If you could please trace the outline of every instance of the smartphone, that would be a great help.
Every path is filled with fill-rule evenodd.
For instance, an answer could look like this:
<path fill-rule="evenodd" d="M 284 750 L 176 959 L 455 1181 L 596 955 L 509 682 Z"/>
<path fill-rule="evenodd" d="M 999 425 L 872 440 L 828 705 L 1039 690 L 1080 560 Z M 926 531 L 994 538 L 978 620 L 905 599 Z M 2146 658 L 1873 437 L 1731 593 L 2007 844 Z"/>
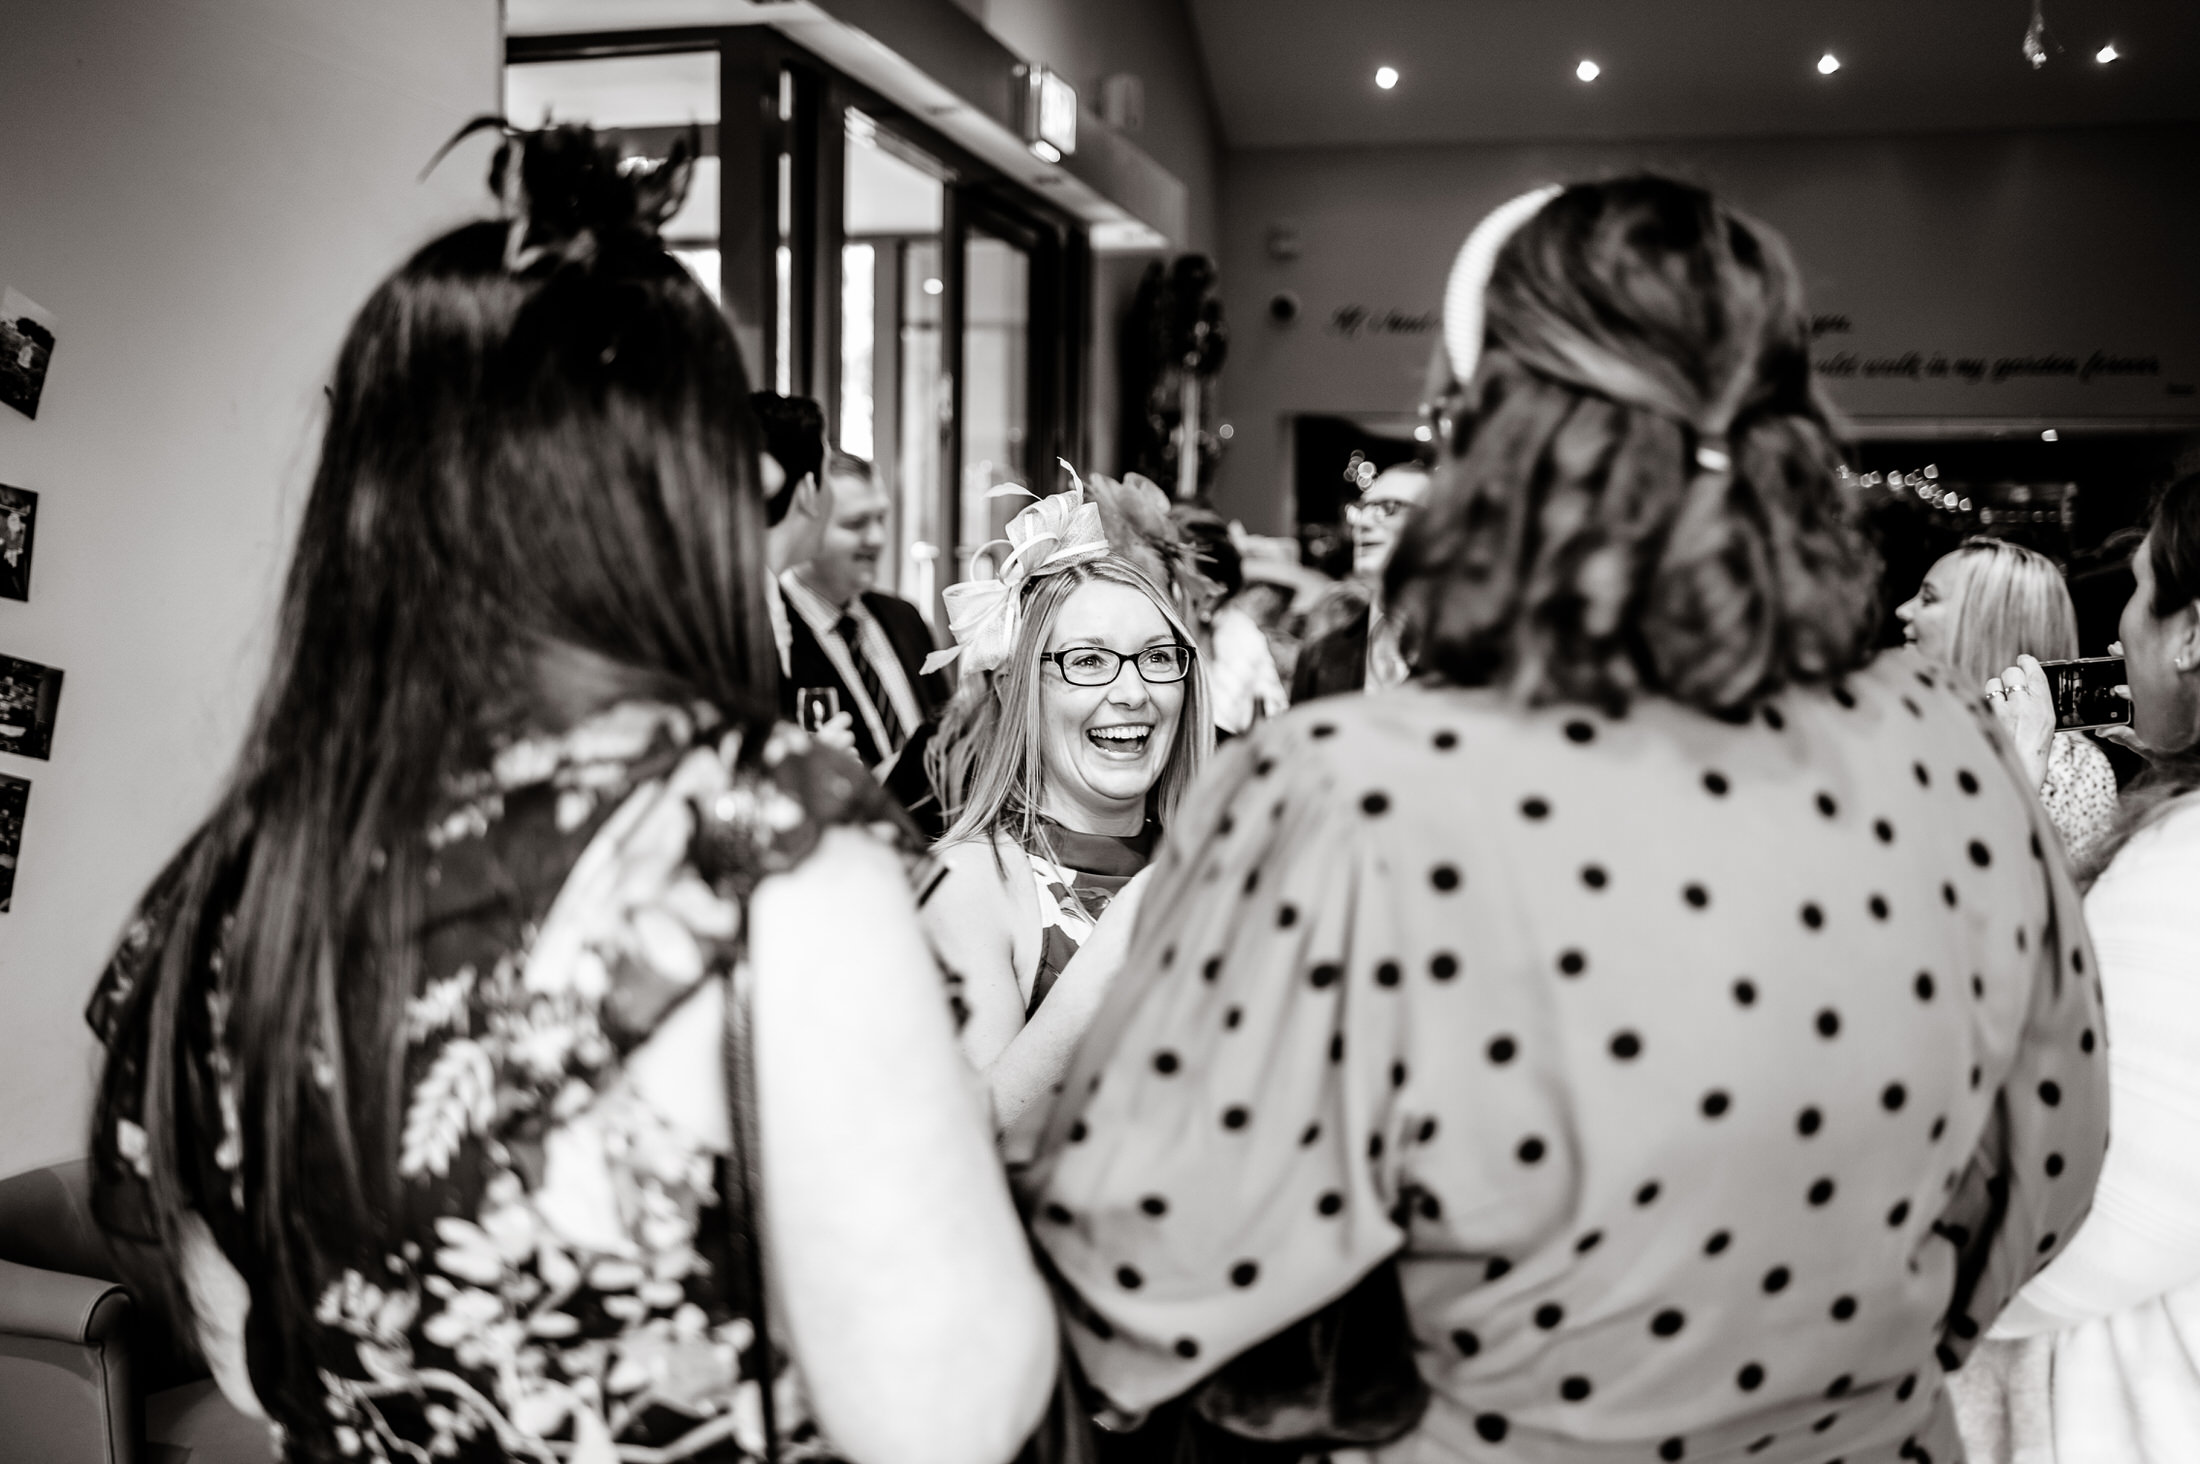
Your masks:
<path fill-rule="evenodd" d="M 840 709 L 838 687 L 800 687 L 796 694 L 796 719 L 799 726 L 807 731 L 814 732 L 839 715 Z"/>
<path fill-rule="evenodd" d="M 2123 657 L 2095 657 L 2040 662 L 2042 670 L 2047 677 L 2055 706 L 2057 730 L 2074 730 L 2131 724 L 2131 703 L 2114 689 L 2128 680 Z"/>

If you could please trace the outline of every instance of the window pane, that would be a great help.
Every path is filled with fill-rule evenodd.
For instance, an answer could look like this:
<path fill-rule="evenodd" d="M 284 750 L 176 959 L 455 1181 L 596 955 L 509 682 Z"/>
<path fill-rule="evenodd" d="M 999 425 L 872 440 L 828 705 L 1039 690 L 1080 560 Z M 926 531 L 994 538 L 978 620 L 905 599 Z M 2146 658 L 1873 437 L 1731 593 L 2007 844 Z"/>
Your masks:
<path fill-rule="evenodd" d="M 941 516 L 943 437 L 952 423 L 952 384 L 942 368 L 942 244 L 937 238 L 909 241 L 903 250 L 899 350 L 901 361 L 897 477 L 901 490 L 905 578 L 901 593 L 931 615 L 940 585 L 940 557 L 947 530 Z"/>
<path fill-rule="evenodd" d="M 873 458 L 876 281 L 877 251 L 870 243 L 848 243 L 842 250 L 840 447 L 844 451 L 866 459 Z"/>
<path fill-rule="evenodd" d="M 934 159 L 852 107 L 844 113 L 845 153 L 840 329 L 841 383 L 837 438 L 843 449 L 872 459 L 877 482 L 887 487 L 896 505 L 889 586 L 934 618 L 940 552 L 948 531 L 941 519 L 944 490 L 941 442 L 952 425 L 952 384 L 944 374 L 941 338 L 942 244 L 947 170 Z"/>
<path fill-rule="evenodd" d="M 1030 260 L 1021 248 L 973 229 L 966 239 L 963 353 L 963 457 L 960 481 L 959 555 L 967 567 L 972 551 L 1003 534 L 1007 520 L 1028 501 L 1015 496 L 988 497 L 990 488 L 1009 483 L 1029 485 L 1033 480 L 1026 458 L 1028 423 Z"/>
<path fill-rule="evenodd" d="M 689 269 L 713 302 L 723 308 L 721 257 L 720 250 L 713 248 L 673 248 L 668 251 Z"/>
<path fill-rule="evenodd" d="M 719 63 L 716 51 L 685 52 L 518 63 L 506 67 L 505 113 L 518 127 L 533 128 L 548 120 L 583 123 L 596 128 L 654 127 L 719 121 Z"/>

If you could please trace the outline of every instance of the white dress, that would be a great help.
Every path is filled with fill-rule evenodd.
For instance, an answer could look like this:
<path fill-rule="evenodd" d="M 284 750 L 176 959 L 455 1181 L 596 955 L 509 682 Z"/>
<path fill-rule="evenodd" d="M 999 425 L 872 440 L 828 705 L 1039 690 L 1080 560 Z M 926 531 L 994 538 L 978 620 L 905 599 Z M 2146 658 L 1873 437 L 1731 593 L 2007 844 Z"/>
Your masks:
<path fill-rule="evenodd" d="M 2090 1216 L 2062 1254 L 2021 1292 L 1993 1329 L 2000 1375 L 1996 1406 L 1962 1410 L 1975 1459 L 2040 1464 L 2179 1464 L 2200 1458 L 2200 1118 L 2200 914 L 2200 800 L 2190 800 L 2132 838 L 2096 883 L 2086 902 L 2109 1026 L 2112 1138 Z"/>

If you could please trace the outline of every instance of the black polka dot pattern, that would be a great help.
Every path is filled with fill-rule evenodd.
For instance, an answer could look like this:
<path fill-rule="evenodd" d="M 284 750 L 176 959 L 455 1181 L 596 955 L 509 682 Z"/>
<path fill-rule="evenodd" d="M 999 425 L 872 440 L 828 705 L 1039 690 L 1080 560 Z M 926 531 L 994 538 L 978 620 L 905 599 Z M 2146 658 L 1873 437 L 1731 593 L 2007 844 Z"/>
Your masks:
<path fill-rule="evenodd" d="M 1936 1222 L 1953 1221 L 2016 1258 L 1990 1274 L 2021 1283 L 2073 1235 L 2101 1153 L 2099 1095 L 2106 1069 L 2095 972 L 2063 932 L 2083 928 L 2058 860 L 2026 860 L 2035 812 L 1952 688 L 1926 688 L 1894 657 L 1823 687 L 1798 687 L 1723 721 L 1636 697 L 1625 714 L 1414 686 L 1279 718 L 1218 759 L 1205 836 L 1179 852 L 1189 899 L 1156 884 L 1095 1063 L 1108 1080 L 1058 1121 L 1032 1233 L 1116 1337 L 1091 1357 L 1095 1383 L 1164 1371 L 1176 1391 L 1338 1294 L 1401 1242 L 1416 1268 L 1411 1303 L 1431 1384 L 1449 1397 L 1432 1448 L 1475 1456 L 1521 1450 L 1533 1411 L 1607 1438 L 1649 1355 L 1671 1385 L 1720 1402 L 1695 1423 L 1632 1436 L 1638 1459 L 1765 1454 L 1821 1464 L 1921 1386 L 1887 1360 L 1929 1354 L 1943 1325 L 1906 1268 Z M 2009 1195 L 1992 1207 L 1952 1187 L 1996 1102 L 2008 1104 Z M 1978 1024 L 2027 1035 L 2017 1050 L 1975 1043 Z M 1173 949 L 1180 971 L 1151 979 L 1138 964 Z M 1983 1319 L 2008 1301 L 1999 1292 L 1968 1303 Z M 1257 1304 L 1262 1334 L 1232 1321 Z"/>

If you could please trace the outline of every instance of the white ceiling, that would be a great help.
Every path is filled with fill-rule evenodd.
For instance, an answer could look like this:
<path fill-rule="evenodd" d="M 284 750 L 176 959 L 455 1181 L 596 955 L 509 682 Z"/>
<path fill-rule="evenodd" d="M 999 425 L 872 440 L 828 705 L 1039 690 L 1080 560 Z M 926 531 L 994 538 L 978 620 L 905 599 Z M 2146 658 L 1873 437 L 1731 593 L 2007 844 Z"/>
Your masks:
<path fill-rule="evenodd" d="M 1954 130 L 2200 119 L 2200 0 L 2045 0 L 2048 25 L 2064 49 L 2036 72 L 2020 54 L 2030 0 L 1188 0 L 1228 146 L 1266 147 L 1577 138 L 1793 135 Z M 1377 90 L 1372 75 L 1385 63 L 1402 73 L 1394 91 Z M 1573 76 L 1581 58 L 1597 60 L 1603 74 L 1586 86 Z M 1838 73 L 1821 77 L 1814 65 L 1829 50 L 1843 62 Z M 2124 58 L 2101 66 L 2092 55 L 2110 41 Z"/>

